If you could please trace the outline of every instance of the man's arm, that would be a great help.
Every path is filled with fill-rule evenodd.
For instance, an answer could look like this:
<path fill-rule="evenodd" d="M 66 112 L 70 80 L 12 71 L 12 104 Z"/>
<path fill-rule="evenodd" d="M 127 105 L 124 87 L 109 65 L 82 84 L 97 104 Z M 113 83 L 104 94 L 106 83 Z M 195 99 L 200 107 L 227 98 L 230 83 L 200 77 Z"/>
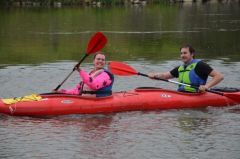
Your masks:
<path fill-rule="evenodd" d="M 204 85 L 202 85 L 199 87 L 199 91 L 203 92 L 207 90 L 205 89 L 208 89 L 216 85 L 221 82 L 224 78 L 222 74 L 219 72 L 215 70 L 212 70 L 209 75 L 209 76 L 213 78 L 209 81 L 209 82 Z"/>
<path fill-rule="evenodd" d="M 152 79 L 156 78 L 167 79 L 165 80 L 170 79 L 176 77 L 177 79 L 178 75 L 178 67 L 176 67 L 170 71 L 162 73 L 150 73 L 148 74 L 149 78 L 153 78 Z"/>
<path fill-rule="evenodd" d="M 150 73 L 148 74 L 149 78 L 155 79 L 156 78 L 165 79 L 169 79 L 174 78 L 172 74 L 169 72 L 165 72 L 163 73 Z"/>

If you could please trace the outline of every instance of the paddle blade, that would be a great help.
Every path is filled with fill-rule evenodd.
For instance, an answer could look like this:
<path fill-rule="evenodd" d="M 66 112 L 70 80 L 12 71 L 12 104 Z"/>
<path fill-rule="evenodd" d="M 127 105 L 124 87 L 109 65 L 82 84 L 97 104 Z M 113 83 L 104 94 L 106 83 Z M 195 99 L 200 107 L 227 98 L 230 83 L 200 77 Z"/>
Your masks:
<path fill-rule="evenodd" d="M 88 44 L 88 45 L 86 53 L 88 55 L 92 53 L 95 53 L 99 51 L 105 46 L 107 42 L 107 38 L 106 37 L 103 33 L 99 32 L 98 32 L 94 34 L 90 40 Z"/>
<path fill-rule="evenodd" d="M 113 61 L 109 62 L 109 66 L 108 64 L 109 69 L 113 74 L 121 76 L 125 76 L 138 75 L 138 72 L 128 65 L 127 64 L 115 61 Z"/>

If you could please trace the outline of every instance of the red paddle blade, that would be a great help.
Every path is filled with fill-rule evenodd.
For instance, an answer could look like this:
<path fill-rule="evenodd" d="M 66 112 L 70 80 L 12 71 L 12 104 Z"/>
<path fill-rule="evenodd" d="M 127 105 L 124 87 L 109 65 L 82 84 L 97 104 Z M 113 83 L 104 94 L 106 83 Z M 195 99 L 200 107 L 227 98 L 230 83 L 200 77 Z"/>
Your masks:
<path fill-rule="evenodd" d="M 109 66 L 108 64 L 109 69 L 113 74 L 121 76 L 126 76 L 137 75 L 138 73 L 138 72 L 128 65 L 127 64 L 115 61 L 113 61 L 109 62 Z"/>
<path fill-rule="evenodd" d="M 88 44 L 88 45 L 87 49 L 86 54 L 90 55 L 89 54 L 98 52 L 99 51 L 105 46 L 107 42 L 107 38 L 106 37 L 103 33 L 99 32 L 98 32 L 94 34 L 90 40 Z"/>

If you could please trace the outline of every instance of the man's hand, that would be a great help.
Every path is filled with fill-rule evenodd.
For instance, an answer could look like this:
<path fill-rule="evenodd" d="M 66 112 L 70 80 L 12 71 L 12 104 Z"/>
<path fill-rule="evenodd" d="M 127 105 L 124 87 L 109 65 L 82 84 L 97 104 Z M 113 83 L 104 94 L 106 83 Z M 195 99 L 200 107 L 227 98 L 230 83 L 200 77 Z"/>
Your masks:
<path fill-rule="evenodd" d="M 149 78 L 154 79 L 156 78 L 156 73 L 149 73 L 148 76 Z"/>
<path fill-rule="evenodd" d="M 200 85 L 199 88 L 199 92 L 207 92 L 205 91 L 209 88 L 205 85 Z"/>

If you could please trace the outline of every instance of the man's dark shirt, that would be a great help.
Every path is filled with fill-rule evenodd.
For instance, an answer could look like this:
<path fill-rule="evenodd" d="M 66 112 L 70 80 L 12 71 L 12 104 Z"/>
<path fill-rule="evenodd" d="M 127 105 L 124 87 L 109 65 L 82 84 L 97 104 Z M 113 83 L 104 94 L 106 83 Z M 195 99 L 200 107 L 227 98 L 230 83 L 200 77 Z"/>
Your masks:
<path fill-rule="evenodd" d="M 196 74 L 202 79 L 205 80 L 207 80 L 208 76 L 212 71 L 213 70 L 209 65 L 202 61 L 199 61 L 196 66 L 195 69 Z M 171 75 L 175 77 L 175 78 L 179 78 L 177 77 L 179 76 L 178 69 L 180 66 L 175 67 L 174 69 L 170 71 Z"/>

